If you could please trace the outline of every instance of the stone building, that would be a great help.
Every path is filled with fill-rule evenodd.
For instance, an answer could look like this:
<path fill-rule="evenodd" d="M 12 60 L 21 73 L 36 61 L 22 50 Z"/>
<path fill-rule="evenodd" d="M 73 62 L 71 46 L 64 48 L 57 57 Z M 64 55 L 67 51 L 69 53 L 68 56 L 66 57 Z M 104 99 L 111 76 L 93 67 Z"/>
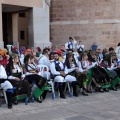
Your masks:
<path fill-rule="evenodd" d="M 120 42 L 120 0 L 52 0 L 51 7 L 51 40 L 53 43 L 53 45 L 57 45 L 60 47 L 61 44 L 63 44 L 68 41 L 68 37 L 70 36 L 74 36 L 75 37 L 77 41 L 82 41 L 85 46 L 86 49 L 90 49 L 90 47 L 95 40 L 96 42 L 100 48 L 109 48 L 110 46 L 115 47 L 117 46 L 118 42 Z"/>
<path fill-rule="evenodd" d="M 50 0 L 0 0 L 0 48 L 2 48 L 8 44 L 12 44 L 18 47 L 22 45 L 28 45 L 32 47 L 40 46 L 42 48 L 51 45 L 50 40 L 49 23 L 49 12 Z"/>

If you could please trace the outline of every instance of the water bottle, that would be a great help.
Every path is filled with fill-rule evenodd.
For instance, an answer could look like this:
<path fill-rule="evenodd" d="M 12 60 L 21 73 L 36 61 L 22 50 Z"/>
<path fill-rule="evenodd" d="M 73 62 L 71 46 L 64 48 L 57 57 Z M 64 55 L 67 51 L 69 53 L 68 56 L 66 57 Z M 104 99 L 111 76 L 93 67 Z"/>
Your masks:
<path fill-rule="evenodd" d="M 0 108 L 2 104 L 0 100 Z"/>
<path fill-rule="evenodd" d="M 32 96 L 32 103 L 34 103 L 34 96 Z"/>
<path fill-rule="evenodd" d="M 25 101 L 25 105 L 28 105 L 28 96 Z"/>
<path fill-rule="evenodd" d="M 35 85 L 34 83 L 31 90 L 33 92 L 37 87 L 36 83 Z"/>
<path fill-rule="evenodd" d="M 70 92 L 69 95 L 69 97 L 72 97 L 72 92 Z"/>
<path fill-rule="evenodd" d="M 54 93 L 52 91 L 52 100 L 54 100 Z"/>

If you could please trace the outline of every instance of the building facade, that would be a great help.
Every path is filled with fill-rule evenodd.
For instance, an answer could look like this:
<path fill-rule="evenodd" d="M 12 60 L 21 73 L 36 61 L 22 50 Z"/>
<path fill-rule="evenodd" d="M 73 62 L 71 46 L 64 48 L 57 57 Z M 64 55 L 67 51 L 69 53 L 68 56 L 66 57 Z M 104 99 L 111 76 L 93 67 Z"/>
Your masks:
<path fill-rule="evenodd" d="M 117 46 L 118 42 L 120 42 L 120 0 L 52 0 L 51 7 L 51 42 L 52 40 L 54 46 L 57 45 L 58 47 L 68 41 L 68 37 L 71 36 L 75 37 L 77 41 L 82 41 L 83 44 L 85 44 L 85 49 L 89 49 L 93 42 L 96 42 L 99 47 L 102 48 L 109 48 L 110 46 L 115 47 Z"/>
<path fill-rule="evenodd" d="M 23 45 L 33 47 L 39 46 L 42 48 L 51 45 L 50 38 L 49 23 L 49 12 L 50 0 L 0 0 L 0 48 L 2 48 L 8 44 L 12 44 L 18 47 Z"/>

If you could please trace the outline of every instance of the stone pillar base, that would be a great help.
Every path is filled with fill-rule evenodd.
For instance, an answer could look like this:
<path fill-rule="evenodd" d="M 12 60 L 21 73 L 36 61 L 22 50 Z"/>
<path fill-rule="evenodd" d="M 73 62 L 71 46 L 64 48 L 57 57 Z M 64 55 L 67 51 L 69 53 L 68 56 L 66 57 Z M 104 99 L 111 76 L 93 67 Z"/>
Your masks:
<path fill-rule="evenodd" d="M 4 47 L 4 42 L 2 41 L 0 41 L 0 49 L 3 49 Z"/>
<path fill-rule="evenodd" d="M 51 46 L 51 42 L 48 42 L 44 41 L 46 42 L 41 41 L 40 42 L 36 42 L 32 43 L 34 44 L 30 43 L 30 47 L 34 47 L 35 48 L 36 47 L 40 47 L 42 50 L 46 47 Z"/>
<path fill-rule="evenodd" d="M 19 50 L 19 42 L 17 41 L 13 41 L 13 46 L 16 46 Z"/>

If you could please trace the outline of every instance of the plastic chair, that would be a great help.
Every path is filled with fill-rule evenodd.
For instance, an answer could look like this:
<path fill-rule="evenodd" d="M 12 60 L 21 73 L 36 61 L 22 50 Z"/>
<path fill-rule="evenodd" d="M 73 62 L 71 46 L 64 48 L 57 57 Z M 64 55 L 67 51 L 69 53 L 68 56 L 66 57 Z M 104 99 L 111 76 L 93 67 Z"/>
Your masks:
<path fill-rule="evenodd" d="M 0 90 L 2 90 L 6 104 L 8 104 L 7 95 L 6 96 L 6 91 L 10 92 L 14 93 L 14 91 L 16 88 L 17 87 L 13 87 L 11 90 L 7 90 L 5 91 L 4 89 L 0 87 Z"/>
<path fill-rule="evenodd" d="M 6 93 L 6 91 L 0 87 L 0 89 L 3 93 L 6 104 L 8 104 Z"/>
<path fill-rule="evenodd" d="M 38 65 L 39 69 L 41 73 L 41 76 L 44 76 L 44 72 L 47 72 L 47 74 L 49 72 L 49 68 L 45 65 Z M 48 80 L 49 78 L 48 79 L 48 74 L 47 75 L 47 77 L 46 77 L 48 81 L 49 85 L 50 84 L 52 88 L 52 99 L 56 98 L 55 97 L 54 87 L 54 83 L 52 79 Z"/>
<path fill-rule="evenodd" d="M 68 82 L 66 82 L 65 88 L 65 92 L 67 87 L 68 87 L 69 95 L 69 97 L 72 97 L 73 93 L 73 91 L 70 87 L 70 83 Z"/>

